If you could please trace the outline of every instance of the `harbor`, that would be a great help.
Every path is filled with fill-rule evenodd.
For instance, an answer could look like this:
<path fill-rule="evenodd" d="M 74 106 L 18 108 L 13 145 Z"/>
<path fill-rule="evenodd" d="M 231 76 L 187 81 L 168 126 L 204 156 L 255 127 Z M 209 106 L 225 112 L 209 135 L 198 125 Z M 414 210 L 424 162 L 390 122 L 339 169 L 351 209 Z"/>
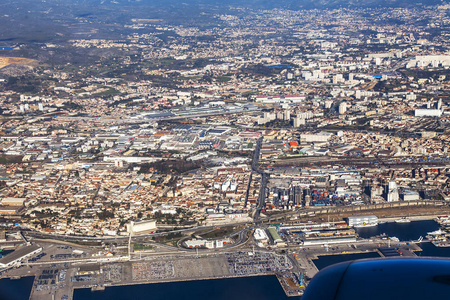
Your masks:
<path fill-rule="evenodd" d="M 29 259 L 19 268 L 13 268 L 1 274 L 3 278 L 34 278 L 27 299 L 89 299 L 85 294 L 100 295 L 110 295 L 110 289 L 125 289 L 129 286 L 153 289 L 153 285 L 200 284 L 196 282 L 238 280 L 258 280 L 265 277 L 277 278 L 276 283 L 284 292 L 282 296 L 274 295 L 272 299 L 301 296 L 309 281 L 319 270 L 331 264 L 349 260 L 398 256 L 408 257 L 433 255 L 450 256 L 450 248 L 437 247 L 423 238 L 428 233 L 440 230 L 439 219 L 396 223 L 394 219 L 389 222 L 378 220 L 375 226 L 351 228 L 341 222 L 329 224 L 325 223 L 311 223 L 300 225 L 275 224 L 255 232 L 259 240 L 251 238 L 241 245 L 226 249 L 175 250 L 175 248 L 162 248 L 158 251 L 153 250 L 134 253 L 131 259 L 124 257 L 96 258 L 97 253 L 89 247 L 83 247 L 39 243 L 45 251 Z M 342 242 L 342 238 L 353 238 L 347 242 Z M 260 240 L 265 234 L 268 240 Z M 323 243 L 314 243 L 314 241 L 326 241 Z"/>

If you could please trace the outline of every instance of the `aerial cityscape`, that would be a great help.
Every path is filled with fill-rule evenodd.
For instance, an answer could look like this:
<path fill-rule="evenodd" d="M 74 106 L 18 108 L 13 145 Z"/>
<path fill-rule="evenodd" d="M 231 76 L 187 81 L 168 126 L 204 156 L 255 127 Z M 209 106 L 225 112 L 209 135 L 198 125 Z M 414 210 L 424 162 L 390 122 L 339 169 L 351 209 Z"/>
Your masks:
<path fill-rule="evenodd" d="M 381 257 L 450 256 L 450 4 L 446 1 L 297 1 L 266 2 L 262 1 L 163 1 L 5 0 L 0 6 L 0 156 L 0 299 L 143 299 L 142 293 L 153 293 L 157 299 L 190 299 L 194 297 L 229 299 L 231 294 L 174 294 L 178 290 L 201 290 L 208 285 L 224 290 L 235 288 L 243 299 L 284 299 L 301 296 L 316 273 L 327 265 L 346 260 Z M 260 291 L 242 291 L 250 286 Z"/>

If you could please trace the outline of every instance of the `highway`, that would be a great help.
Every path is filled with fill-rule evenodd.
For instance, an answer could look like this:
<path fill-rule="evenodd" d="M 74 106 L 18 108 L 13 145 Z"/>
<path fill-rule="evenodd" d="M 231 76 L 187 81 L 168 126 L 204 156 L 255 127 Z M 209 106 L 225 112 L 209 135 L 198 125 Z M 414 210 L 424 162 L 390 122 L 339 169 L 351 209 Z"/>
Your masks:
<path fill-rule="evenodd" d="M 257 141 L 255 147 L 255 149 L 253 153 L 253 158 L 251 167 L 252 169 L 247 187 L 246 195 L 244 204 L 244 208 L 247 208 L 249 192 L 250 191 L 251 183 L 253 177 L 253 173 L 255 172 L 260 174 L 261 173 L 259 169 L 258 163 L 260 154 L 261 144 L 262 146 L 263 137 L 260 137 Z"/>
<path fill-rule="evenodd" d="M 267 183 L 271 174 L 266 173 L 261 169 L 260 169 L 258 164 L 259 160 L 260 152 L 263 140 L 263 137 L 260 137 L 257 141 L 255 148 L 254 153 L 252 164 L 252 172 L 251 177 L 254 172 L 261 175 L 261 182 L 259 194 L 257 203 L 257 207 L 255 209 L 253 216 L 254 223 L 256 224 L 260 223 L 260 216 L 261 210 L 265 207 L 266 191 Z M 247 203 L 248 195 L 250 187 L 250 180 L 247 189 L 246 199 L 244 208 L 247 207 Z"/>
<path fill-rule="evenodd" d="M 450 164 L 450 160 L 446 158 L 442 158 L 417 160 L 404 160 L 400 158 L 370 157 L 353 157 L 331 156 L 313 156 L 309 157 L 299 157 L 279 159 L 272 162 L 271 165 L 275 167 L 293 166 L 298 167 L 328 165 L 350 165 L 357 166 L 360 168 L 406 168 L 410 169 L 412 168 L 432 166 L 437 167 L 445 167 Z"/>

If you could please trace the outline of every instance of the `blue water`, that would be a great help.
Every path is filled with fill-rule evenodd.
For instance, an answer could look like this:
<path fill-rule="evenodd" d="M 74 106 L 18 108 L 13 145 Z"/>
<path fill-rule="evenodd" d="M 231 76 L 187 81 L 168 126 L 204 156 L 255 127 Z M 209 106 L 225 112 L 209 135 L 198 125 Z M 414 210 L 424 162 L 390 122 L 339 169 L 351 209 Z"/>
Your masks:
<path fill-rule="evenodd" d="M 381 224 L 377 226 L 373 227 L 361 228 L 357 228 L 356 231 L 360 237 L 367 239 L 377 235 L 384 233 L 391 237 L 397 237 L 401 241 L 407 241 L 418 240 L 420 236 L 426 237 L 427 233 L 439 229 L 439 224 L 432 220 L 426 220 L 422 221 L 415 221 L 408 223 L 398 223 L 392 222 Z"/>
<path fill-rule="evenodd" d="M 18 280 L 4 279 L 0 279 L 0 300 L 28 300 L 30 295 L 34 279 L 34 277 L 24 277 Z"/>
<path fill-rule="evenodd" d="M 16 47 L 0 47 L 0 50 L 12 50 Z"/>
<path fill-rule="evenodd" d="M 378 258 L 380 257 L 378 253 L 374 252 L 368 252 L 366 253 L 347 254 L 331 255 L 319 256 L 318 259 L 314 260 L 313 261 L 317 268 L 320 270 L 328 266 L 338 263 L 342 262 L 355 260 L 360 259 L 374 258 Z"/>
<path fill-rule="evenodd" d="M 375 227 L 358 228 L 356 230 L 359 236 L 367 239 L 384 233 L 391 237 L 396 236 L 402 241 L 408 241 L 417 240 L 421 236 L 425 237 L 427 233 L 439 229 L 439 225 L 436 221 L 429 220 L 423 221 L 415 221 L 408 223 L 398 223 L 392 222 L 381 224 Z M 320 256 L 318 259 L 313 261 L 317 268 L 320 270 L 330 265 L 341 262 L 359 259 L 381 257 L 375 252 L 370 252 L 368 253 Z M 446 248 L 435 247 L 432 243 L 421 243 L 420 246 L 423 250 L 423 251 L 415 253 L 420 256 L 450 257 L 450 247 Z"/>
<path fill-rule="evenodd" d="M 207 299 L 225 300 L 236 298 L 240 300 L 289 299 L 301 299 L 287 297 L 275 276 L 259 276 L 255 277 L 237 278 L 211 280 L 137 285 L 128 286 L 108 287 L 103 291 L 92 292 L 88 289 L 76 289 L 74 293 L 74 300 L 107 300 L 138 299 L 149 298 L 153 300 L 192 299 L 200 298 Z M 395 223 L 385 223 L 372 228 L 365 228 L 357 229 L 358 234 L 362 237 L 367 238 L 384 233 L 390 236 L 395 236 L 402 240 L 416 240 L 421 236 L 425 236 L 427 232 L 436 230 L 440 227 L 435 221 L 416 221 L 403 224 Z M 34 277 L 26 277 L 19 280 L 0 279 L 0 300 L 28 300 Z M 368 253 L 349 254 L 322 256 L 314 262 L 319 270 L 332 264 L 350 260 L 380 257 L 376 252 L 366 252 Z M 416 253 L 421 256 L 450 257 L 450 248 L 439 248 L 430 243 L 423 243 L 419 246 L 424 250 Z"/>
<path fill-rule="evenodd" d="M 419 256 L 425 256 L 444 257 L 450 257 L 450 247 L 438 247 L 434 246 L 431 242 L 426 242 L 428 243 L 423 243 L 419 244 L 420 247 L 423 251 L 414 252 Z"/>
<path fill-rule="evenodd" d="M 169 300 L 174 299 L 179 300 L 204 299 L 227 300 L 231 299 L 248 300 L 256 300 L 300 299 L 300 297 L 287 297 L 284 292 L 279 282 L 275 276 L 259 276 L 255 277 L 234 278 L 215 280 L 209 280 L 182 282 L 167 283 L 147 284 L 128 286 L 107 287 L 104 291 L 99 291 L 93 292 L 89 289 L 75 289 L 73 300 L 117 300 L 125 299 L 129 300 L 140 299 L 163 300 Z"/>

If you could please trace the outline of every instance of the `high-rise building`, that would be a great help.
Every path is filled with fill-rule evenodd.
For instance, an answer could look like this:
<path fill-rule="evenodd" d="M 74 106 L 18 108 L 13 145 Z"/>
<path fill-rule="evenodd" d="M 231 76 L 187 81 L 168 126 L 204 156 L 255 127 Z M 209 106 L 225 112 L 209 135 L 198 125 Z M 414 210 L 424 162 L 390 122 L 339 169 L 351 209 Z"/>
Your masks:
<path fill-rule="evenodd" d="M 388 185 L 387 198 L 387 202 L 390 202 L 399 201 L 399 197 L 398 188 L 396 183 L 394 180 L 390 180 Z"/>
<path fill-rule="evenodd" d="M 306 121 L 305 123 L 305 119 L 298 116 L 294 118 L 294 127 L 300 127 L 301 125 L 305 125 Z"/>
<path fill-rule="evenodd" d="M 436 105 L 436 109 L 441 110 L 442 106 L 442 99 L 441 98 L 437 101 Z"/>
<path fill-rule="evenodd" d="M 349 73 L 349 81 L 353 81 L 354 79 L 354 74 L 353 73 Z"/>
<path fill-rule="evenodd" d="M 285 110 L 284 113 L 284 120 L 289 121 L 290 119 L 290 110 Z"/>
<path fill-rule="evenodd" d="M 345 114 L 347 110 L 347 104 L 346 102 L 342 102 L 341 104 L 340 102 L 339 109 L 339 114 Z"/>

